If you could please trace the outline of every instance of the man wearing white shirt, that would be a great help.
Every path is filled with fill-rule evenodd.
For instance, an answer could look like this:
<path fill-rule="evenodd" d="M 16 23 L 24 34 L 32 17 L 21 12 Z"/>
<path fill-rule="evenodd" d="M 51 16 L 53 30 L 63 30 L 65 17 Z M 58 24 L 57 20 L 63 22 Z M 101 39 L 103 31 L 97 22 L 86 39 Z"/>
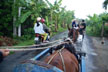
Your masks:
<path fill-rule="evenodd" d="M 44 41 L 45 41 L 48 35 L 48 34 L 44 32 L 46 31 L 44 31 L 42 23 L 40 22 L 41 20 L 40 16 L 39 18 L 38 16 L 37 21 L 34 26 L 35 35 L 37 33 L 43 35 L 44 35 Z"/>

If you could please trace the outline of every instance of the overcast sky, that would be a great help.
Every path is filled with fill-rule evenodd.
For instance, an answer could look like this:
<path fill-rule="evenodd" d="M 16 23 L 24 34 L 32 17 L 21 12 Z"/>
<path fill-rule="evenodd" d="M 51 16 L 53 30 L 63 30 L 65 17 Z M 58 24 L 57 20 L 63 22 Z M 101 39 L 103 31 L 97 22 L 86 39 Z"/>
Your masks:
<path fill-rule="evenodd" d="M 75 16 L 78 18 L 87 18 L 88 15 L 93 15 L 94 13 L 97 14 L 103 13 L 105 11 L 102 7 L 103 5 L 101 4 L 105 1 L 103 0 L 62 0 L 62 6 L 66 6 L 66 10 L 74 10 L 75 12 Z M 56 0 L 48 0 L 52 3 Z"/>

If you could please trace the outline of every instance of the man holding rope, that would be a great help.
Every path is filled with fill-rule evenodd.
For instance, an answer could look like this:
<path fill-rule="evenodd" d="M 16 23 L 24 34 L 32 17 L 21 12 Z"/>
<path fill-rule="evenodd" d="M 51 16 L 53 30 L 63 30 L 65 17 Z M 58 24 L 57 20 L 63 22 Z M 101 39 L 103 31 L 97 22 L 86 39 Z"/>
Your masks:
<path fill-rule="evenodd" d="M 4 60 L 2 59 L 10 53 L 9 50 L 5 49 L 0 49 L 0 62 Z"/>

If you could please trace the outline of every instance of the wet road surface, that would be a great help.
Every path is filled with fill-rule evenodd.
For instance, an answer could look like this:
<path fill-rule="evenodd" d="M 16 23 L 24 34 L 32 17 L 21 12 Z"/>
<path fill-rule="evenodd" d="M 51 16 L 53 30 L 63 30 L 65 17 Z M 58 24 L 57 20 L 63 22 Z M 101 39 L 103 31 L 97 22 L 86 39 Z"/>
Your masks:
<path fill-rule="evenodd" d="M 93 37 L 85 36 L 83 43 L 82 49 L 83 47 L 83 49 L 87 54 L 85 58 L 86 64 L 86 72 L 108 72 L 108 39 L 105 40 L 105 44 L 103 46 L 101 43 L 101 38 L 95 37 Z"/>
<path fill-rule="evenodd" d="M 104 45 L 102 45 L 100 44 L 100 40 L 99 38 L 91 37 L 88 36 L 86 34 L 82 44 L 82 50 L 86 52 L 86 54 L 87 54 L 85 58 L 86 64 L 86 72 L 108 72 L 108 61 L 107 63 L 108 59 L 108 42 L 107 38 L 106 41 Z M 12 72 L 13 68 L 22 61 L 33 58 L 35 56 L 40 52 L 42 51 L 39 50 L 37 51 L 33 51 L 21 52 L 17 52 L 13 54 L 6 57 L 2 63 L 0 63 L 0 72 Z M 52 38 L 51 37 L 51 41 L 57 40 L 61 38 L 67 37 L 67 35 L 68 31 L 66 31 L 61 33 L 60 33 L 56 35 Z M 80 47 L 81 49 L 81 46 Z"/>
<path fill-rule="evenodd" d="M 8 56 L 5 58 L 4 59 L 0 64 L 0 72 L 12 72 L 14 67 L 21 62 L 25 60 L 26 60 L 30 59 L 34 57 L 39 53 L 42 51 L 40 50 L 36 50 L 38 51 L 27 51 L 21 52 L 17 52 L 13 54 Z M 67 32 L 68 31 L 64 32 L 58 34 L 51 38 L 51 41 L 57 40 L 61 38 L 67 37 Z"/>

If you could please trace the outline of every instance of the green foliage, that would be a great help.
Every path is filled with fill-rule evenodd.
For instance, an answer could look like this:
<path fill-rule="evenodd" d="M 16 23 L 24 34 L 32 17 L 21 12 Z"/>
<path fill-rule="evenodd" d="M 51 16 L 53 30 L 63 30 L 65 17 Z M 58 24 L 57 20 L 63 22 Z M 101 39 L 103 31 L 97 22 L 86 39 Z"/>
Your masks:
<path fill-rule="evenodd" d="M 12 35 L 11 31 L 12 33 L 12 12 L 11 14 L 12 6 L 12 0 L 7 1 L 9 0 L 1 0 L 0 3 L 0 36 L 7 36 L 11 37 Z"/>
<path fill-rule="evenodd" d="M 29 28 L 24 30 L 24 34 L 23 37 L 25 37 L 25 40 L 34 38 L 34 32 L 33 28 Z M 28 36 L 28 37 L 27 38 L 27 36 Z"/>
<path fill-rule="evenodd" d="M 105 0 L 103 3 L 103 8 L 107 9 L 108 1 L 108 0 Z"/>
<path fill-rule="evenodd" d="M 51 29 L 52 33 L 56 33 L 58 31 L 63 31 L 63 29 L 65 29 L 67 24 L 69 24 L 74 17 L 74 11 L 67 11 L 66 12 L 65 7 L 61 7 L 62 1 L 63 0 L 55 0 L 54 4 L 52 4 L 47 0 L 1 0 L 2 2 L 0 4 L 1 9 L 0 10 L 0 18 L 1 16 L 0 22 L 1 26 L 0 24 L 0 35 L 7 36 L 8 36 L 12 37 L 13 33 L 13 28 L 19 29 L 18 28 L 19 24 L 21 24 L 22 36 L 21 38 L 15 37 L 13 38 L 19 39 L 21 41 L 25 41 L 31 39 L 35 38 L 34 37 L 33 23 L 36 22 L 36 18 L 39 16 L 45 18 L 46 22 L 45 22 L 50 29 Z M 19 10 L 20 12 L 20 17 L 19 14 Z M 16 29 L 16 33 L 18 32 Z M 20 9 L 21 7 L 21 11 Z"/>
<path fill-rule="evenodd" d="M 105 32 L 104 31 L 104 36 L 107 36 L 108 38 L 108 26 L 105 26 L 104 30 Z"/>
<path fill-rule="evenodd" d="M 104 13 L 100 15 L 102 18 L 103 22 L 108 22 L 108 13 Z"/>
<path fill-rule="evenodd" d="M 20 22 L 22 23 L 30 16 L 32 12 L 30 11 L 26 12 L 23 16 L 22 15 L 20 19 L 21 21 Z"/>
<path fill-rule="evenodd" d="M 45 0 L 48 4 L 50 7 L 51 8 L 54 6 L 47 0 Z"/>
<path fill-rule="evenodd" d="M 45 16 L 46 21 L 46 25 L 49 26 L 48 16 Z"/>
<path fill-rule="evenodd" d="M 66 28 L 67 24 L 70 24 L 72 19 L 74 18 L 74 11 L 67 11 L 66 12 L 65 7 L 61 7 L 61 4 L 62 0 L 55 0 L 54 4 L 52 4 L 47 0 L 46 1 L 48 4 L 50 8 L 50 15 L 48 24 L 50 25 L 52 31 L 56 31 L 54 32 L 58 31 L 60 25 L 61 26 L 64 28 Z M 55 27 L 54 28 L 54 26 L 55 26 Z"/>
<path fill-rule="evenodd" d="M 15 45 L 19 46 L 23 46 L 28 45 L 33 45 L 34 43 L 34 39 L 29 39 L 31 40 L 21 41 L 23 40 L 19 41 L 19 43 Z"/>
<path fill-rule="evenodd" d="M 87 30 L 87 34 L 95 36 L 101 36 L 102 26 L 102 24 L 108 22 L 108 14 L 107 13 L 103 13 L 99 15 L 94 14 L 93 16 L 88 16 L 89 18 L 87 21 L 87 27 L 88 25 L 86 32 Z M 108 27 L 103 28 L 105 29 L 104 32 L 104 36 L 108 36 L 107 33 L 108 35 L 108 30 L 107 32 L 108 28 Z"/>

